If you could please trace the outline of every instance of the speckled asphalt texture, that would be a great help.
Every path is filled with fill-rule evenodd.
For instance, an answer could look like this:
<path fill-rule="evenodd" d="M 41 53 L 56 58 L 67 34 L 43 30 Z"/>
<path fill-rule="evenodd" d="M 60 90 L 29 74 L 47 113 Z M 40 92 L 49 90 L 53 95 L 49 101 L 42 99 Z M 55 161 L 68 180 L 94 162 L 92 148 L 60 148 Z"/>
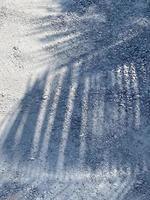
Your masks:
<path fill-rule="evenodd" d="M 150 63 L 150 4 L 149 0 L 50 0 L 1 0 L 0 5 L 0 200 L 137 200 L 150 200 L 150 195 Z"/>

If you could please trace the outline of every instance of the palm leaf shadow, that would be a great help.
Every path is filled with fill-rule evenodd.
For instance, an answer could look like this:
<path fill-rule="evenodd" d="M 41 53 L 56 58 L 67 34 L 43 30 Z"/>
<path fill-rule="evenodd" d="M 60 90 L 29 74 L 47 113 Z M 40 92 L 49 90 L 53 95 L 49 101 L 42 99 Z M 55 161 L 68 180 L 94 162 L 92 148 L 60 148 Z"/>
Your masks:
<path fill-rule="evenodd" d="M 58 74 L 54 75 L 50 82 L 51 69 L 34 82 L 33 87 L 29 87 L 18 107 L 19 111 L 15 120 L 9 123 L 9 128 L 6 134 L 7 136 L 2 146 L 3 153 L 10 163 L 18 161 L 18 168 L 23 165 L 27 166 L 32 162 L 38 163 L 50 173 L 57 173 L 61 171 L 68 171 L 81 169 L 95 173 L 99 170 L 110 172 L 116 170 L 125 172 L 129 169 L 133 174 L 137 169 L 142 172 L 145 168 L 149 169 L 148 151 L 150 139 L 148 135 L 149 128 L 150 102 L 149 90 L 150 72 L 148 64 L 149 58 L 149 42 L 147 21 L 143 26 L 142 20 L 147 19 L 147 14 L 141 17 L 136 11 L 136 17 L 141 19 L 140 24 L 138 20 L 134 23 L 127 23 L 126 17 L 131 18 L 135 6 L 127 1 L 116 5 L 115 1 L 111 1 L 114 5 L 112 10 L 103 0 L 101 4 L 100 1 L 81 1 L 79 7 L 75 4 L 64 4 L 60 2 L 62 9 L 61 13 L 50 15 L 40 19 L 42 26 L 38 26 L 35 32 L 38 34 L 52 30 L 46 36 L 41 38 L 41 43 L 46 44 L 45 51 L 45 55 L 48 54 L 48 57 L 40 57 L 40 61 L 43 65 L 48 62 L 52 57 L 56 60 L 54 70 L 57 70 Z M 131 7 L 130 13 L 126 10 L 129 6 Z M 146 13 L 142 9 L 140 13 Z M 45 99 L 45 89 L 47 94 Z"/>

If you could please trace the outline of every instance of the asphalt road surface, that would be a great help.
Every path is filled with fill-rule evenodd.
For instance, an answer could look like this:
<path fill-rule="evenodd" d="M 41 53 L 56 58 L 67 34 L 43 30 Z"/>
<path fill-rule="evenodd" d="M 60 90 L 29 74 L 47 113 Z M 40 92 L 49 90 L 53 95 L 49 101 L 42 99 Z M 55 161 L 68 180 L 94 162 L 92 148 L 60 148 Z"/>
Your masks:
<path fill-rule="evenodd" d="M 59 0 L 0 0 L 0 7 L 0 200 L 137 200 L 150 200 L 150 68 L 149 64 L 150 56 L 150 2 L 146 0 Z"/>

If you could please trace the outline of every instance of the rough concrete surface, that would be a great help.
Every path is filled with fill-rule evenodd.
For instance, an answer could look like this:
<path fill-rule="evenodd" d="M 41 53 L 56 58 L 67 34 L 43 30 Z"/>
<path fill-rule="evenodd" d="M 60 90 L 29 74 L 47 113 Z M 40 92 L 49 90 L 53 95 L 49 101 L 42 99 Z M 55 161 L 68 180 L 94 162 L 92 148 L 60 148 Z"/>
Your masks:
<path fill-rule="evenodd" d="M 0 7 L 0 200 L 97 200 L 150 200 L 150 68 L 149 64 L 150 52 L 150 4 L 149 0 L 62 0 L 0 0 Z"/>

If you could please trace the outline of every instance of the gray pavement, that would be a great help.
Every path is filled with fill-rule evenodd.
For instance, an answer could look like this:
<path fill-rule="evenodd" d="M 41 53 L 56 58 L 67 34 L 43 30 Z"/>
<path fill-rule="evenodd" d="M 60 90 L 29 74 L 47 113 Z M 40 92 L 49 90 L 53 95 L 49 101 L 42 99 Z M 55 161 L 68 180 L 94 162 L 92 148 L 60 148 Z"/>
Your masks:
<path fill-rule="evenodd" d="M 145 0 L 137 1 L 121 0 L 81 0 L 76 2 L 72 0 L 59 0 L 56 8 L 50 2 L 45 7 L 47 15 L 40 17 L 34 21 L 35 25 L 31 34 L 36 37 L 40 34 L 39 41 L 43 47 L 35 53 L 41 66 L 46 67 L 38 76 L 33 83 L 29 83 L 23 96 L 12 113 L 7 117 L 1 129 L 0 148 L 1 163 L 0 168 L 0 199 L 20 200 L 41 199 L 48 200 L 52 199 L 67 200 L 146 200 L 150 199 L 150 177 L 149 173 L 150 167 L 150 70 L 149 62 L 150 36 L 149 2 Z"/>

